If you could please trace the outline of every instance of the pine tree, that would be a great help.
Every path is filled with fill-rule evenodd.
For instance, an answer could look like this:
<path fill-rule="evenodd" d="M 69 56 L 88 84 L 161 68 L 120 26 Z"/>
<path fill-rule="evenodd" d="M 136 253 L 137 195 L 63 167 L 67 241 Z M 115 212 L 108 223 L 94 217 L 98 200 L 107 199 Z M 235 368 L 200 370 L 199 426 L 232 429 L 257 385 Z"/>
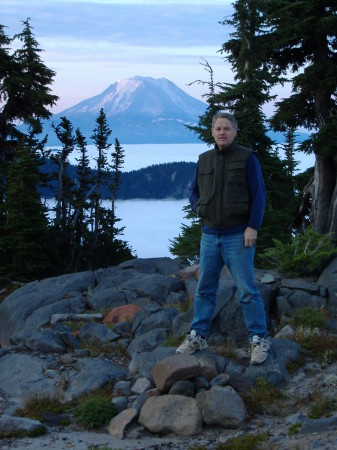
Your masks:
<path fill-rule="evenodd" d="M 270 27 L 273 31 L 275 40 L 278 44 L 271 55 L 270 62 L 276 71 L 285 74 L 291 70 L 293 75 L 291 81 L 293 95 L 276 103 L 277 110 L 272 120 L 275 129 L 284 131 L 288 127 L 294 128 L 303 127 L 312 132 L 311 137 L 299 147 L 302 151 L 315 153 L 315 175 L 305 194 L 312 194 L 312 206 L 310 215 L 315 233 L 332 233 L 337 241 L 337 164 L 336 160 L 337 150 L 336 146 L 337 106 L 336 94 L 337 88 L 337 3 L 332 0 L 279 0 L 266 2 L 269 7 L 268 13 Z"/>
<path fill-rule="evenodd" d="M 41 202 L 40 195 L 37 188 L 41 179 L 39 169 L 41 161 L 37 153 L 22 142 L 17 146 L 16 155 L 9 167 L 7 175 L 7 192 L 5 201 L 6 221 L 3 228 L 4 232 L 0 235 L 0 273 L 22 281 L 29 281 L 36 278 L 41 279 L 49 274 L 50 266 L 50 239 L 48 226 L 47 209 Z"/>
<path fill-rule="evenodd" d="M 102 212 L 101 199 L 101 189 L 103 185 L 107 183 L 107 178 L 106 174 L 107 168 L 107 152 L 112 144 L 108 141 L 112 132 L 107 122 L 106 115 L 102 107 L 96 121 L 96 126 L 91 137 L 96 147 L 98 154 L 97 158 L 94 158 L 96 162 L 96 178 L 95 182 L 96 188 L 94 195 L 93 233 L 93 247 L 95 247 L 95 243 L 98 239 L 99 229 L 101 225 Z"/>
<path fill-rule="evenodd" d="M 266 185 L 267 199 L 263 223 L 259 231 L 259 237 L 256 248 L 261 249 L 270 246 L 275 235 L 284 241 L 290 240 L 290 231 L 289 226 L 292 221 L 287 207 L 288 193 L 285 188 L 287 177 L 284 163 L 280 159 L 278 153 L 273 150 L 274 142 L 267 136 L 266 118 L 261 108 L 273 99 L 270 92 L 272 87 L 281 81 L 279 75 L 268 62 L 268 58 L 273 50 L 275 43 L 268 29 L 268 23 L 265 18 L 264 3 L 258 0 L 238 0 L 233 4 L 235 12 L 230 19 L 226 19 L 221 23 L 226 26 L 234 27 L 235 31 L 230 34 L 231 38 L 222 47 L 221 52 L 225 55 L 224 59 L 232 64 L 235 74 L 235 84 L 221 84 L 218 97 L 225 109 L 230 110 L 234 115 L 239 125 L 238 142 L 253 149 L 257 153 Z"/>
<path fill-rule="evenodd" d="M 169 252 L 178 257 L 191 263 L 194 263 L 198 260 L 200 252 L 201 227 L 202 225 L 201 221 L 195 213 L 191 209 L 190 205 L 185 205 L 182 210 L 186 213 L 185 214 L 184 218 L 190 221 L 190 225 L 182 224 L 181 227 L 181 232 L 179 236 L 170 241 Z"/>
<path fill-rule="evenodd" d="M 57 172 L 53 172 L 53 176 L 57 181 L 57 191 L 55 196 L 56 204 L 54 209 L 55 215 L 52 231 L 53 238 L 54 260 L 55 270 L 59 273 L 63 273 L 69 269 L 69 261 L 71 261 L 73 238 L 72 218 L 74 201 L 73 196 L 73 182 L 67 172 L 69 164 L 69 155 L 73 152 L 76 141 L 73 132 L 73 127 L 70 121 L 65 117 L 61 117 L 61 121 L 57 126 L 53 125 L 56 134 L 61 144 L 61 149 L 55 153 L 51 153 L 50 158 L 57 168 Z"/>
<path fill-rule="evenodd" d="M 251 148 L 255 151 L 259 159 L 264 177 L 267 194 L 267 201 L 263 224 L 259 231 L 258 251 L 271 245 L 275 234 L 285 241 L 290 240 L 290 231 L 289 227 L 292 220 L 287 209 L 288 193 L 285 188 L 287 177 L 285 165 L 280 159 L 277 152 L 273 148 L 274 143 L 267 135 L 266 118 L 262 111 L 262 107 L 274 98 L 270 93 L 272 86 L 283 80 L 268 62 L 269 57 L 275 44 L 269 32 L 267 22 L 264 13 L 264 2 L 256 0 L 238 0 L 233 4 L 234 12 L 231 18 L 222 20 L 221 24 L 230 27 L 235 30 L 230 34 L 230 39 L 222 45 L 221 50 L 225 60 L 232 64 L 234 75 L 235 84 L 223 83 L 217 83 L 217 92 L 215 92 L 211 69 L 206 66 L 211 75 L 210 90 L 208 100 L 209 106 L 204 116 L 200 118 L 198 127 L 194 127 L 199 136 L 209 144 L 214 141 L 211 135 L 211 123 L 213 114 L 219 110 L 225 110 L 231 112 L 235 117 L 239 125 L 239 132 L 236 140 L 241 144 Z M 205 126 L 209 127 L 208 133 Z"/>
<path fill-rule="evenodd" d="M 75 159 L 78 163 L 76 170 L 76 175 L 73 192 L 73 203 L 74 211 L 71 220 L 72 233 L 71 258 L 68 270 L 76 272 L 82 268 L 86 268 L 88 258 L 83 249 L 83 243 L 87 240 L 88 228 L 88 216 L 90 208 L 90 196 L 94 188 L 94 183 L 92 171 L 90 166 L 86 140 L 78 127 L 75 132 L 76 138 L 76 148 L 80 153 L 80 157 Z"/>
<path fill-rule="evenodd" d="M 208 92 L 203 95 L 208 105 L 204 114 L 198 118 L 198 125 L 186 125 L 187 128 L 197 134 L 200 139 L 204 142 L 210 145 L 214 142 L 211 131 L 212 122 L 212 118 L 221 108 L 218 102 L 215 94 L 216 88 L 214 81 L 214 75 L 213 70 L 209 63 L 205 59 L 203 64 L 204 68 L 209 74 L 210 79 L 208 82 L 200 80 L 197 80 L 190 84 L 196 83 L 208 86 Z"/>

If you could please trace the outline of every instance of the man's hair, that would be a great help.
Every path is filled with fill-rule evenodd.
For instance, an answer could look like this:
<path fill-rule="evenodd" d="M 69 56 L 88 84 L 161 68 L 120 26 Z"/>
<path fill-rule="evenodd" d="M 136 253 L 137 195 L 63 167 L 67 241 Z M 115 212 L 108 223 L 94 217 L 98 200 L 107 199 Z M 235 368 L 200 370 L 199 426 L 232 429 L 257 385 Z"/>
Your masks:
<path fill-rule="evenodd" d="M 221 111 L 220 111 L 214 115 L 212 119 L 212 128 L 213 128 L 217 119 L 222 118 L 226 119 L 230 121 L 234 129 L 238 130 L 238 125 L 233 115 L 229 113 Z"/>

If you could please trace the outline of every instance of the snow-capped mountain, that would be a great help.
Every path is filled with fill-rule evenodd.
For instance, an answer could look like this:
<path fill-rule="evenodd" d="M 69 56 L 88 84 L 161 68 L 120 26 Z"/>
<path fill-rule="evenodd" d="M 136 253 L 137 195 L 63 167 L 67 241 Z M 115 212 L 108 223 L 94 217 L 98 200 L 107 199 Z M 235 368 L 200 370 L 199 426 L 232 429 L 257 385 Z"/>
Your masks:
<path fill-rule="evenodd" d="M 133 143 L 175 143 L 198 142 L 195 134 L 187 129 L 183 124 L 196 124 L 199 116 L 203 114 L 207 106 L 204 102 L 200 101 L 189 95 L 170 81 L 164 78 L 158 79 L 137 76 L 132 78 L 118 81 L 112 84 L 100 94 L 85 100 L 53 116 L 51 122 L 57 125 L 62 117 L 66 117 L 72 124 L 75 130 L 77 126 L 91 144 L 90 138 L 96 125 L 95 121 L 102 107 L 112 130 L 111 139 L 117 138 L 122 144 Z M 48 133 L 48 145 L 60 145 L 50 124 L 45 124 L 44 133 Z"/>

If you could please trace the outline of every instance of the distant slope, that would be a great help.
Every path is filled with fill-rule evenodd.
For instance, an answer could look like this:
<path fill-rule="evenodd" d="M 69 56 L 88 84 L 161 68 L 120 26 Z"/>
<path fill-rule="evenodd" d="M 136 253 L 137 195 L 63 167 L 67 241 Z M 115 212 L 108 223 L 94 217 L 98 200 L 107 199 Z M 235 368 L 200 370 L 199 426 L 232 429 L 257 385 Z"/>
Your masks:
<path fill-rule="evenodd" d="M 197 123 L 198 117 L 205 112 L 207 105 L 191 96 L 178 87 L 172 82 L 164 78 L 158 79 L 137 76 L 132 78 L 115 82 L 99 95 L 85 100 L 57 114 L 53 115 L 52 119 L 44 124 L 44 134 L 49 134 L 48 145 L 60 145 L 50 123 L 58 124 L 63 116 L 70 120 L 76 130 L 77 126 L 91 144 L 90 137 L 95 127 L 95 121 L 102 107 L 105 112 L 109 125 L 112 130 L 112 139 L 118 138 L 121 144 L 144 143 L 179 143 L 198 142 L 196 135 L 187 129 L 184 124 L 192 125 Z"/>
<path fill-rule="evenodd" d="M 145 199 L 163 199 L 170 198 L 181 199 L 188 198 L 190 194 L 189 189 L 194 172 L 196 167 L 196 163 L 190 162 L 172 162 L 174 163 L 158 164 L 149 166 L 136 171 L 126 172 L 122 172 L 120 188 L 117 193 L 117 199 L 122 200 L 138 198 Z M 51 198 L 55 197 L 56 191 L 56 181 L 52 181 L 49 188 L 42 188 L 40 191 L 42 197 L 47 198 Z M 45 173 L 51 173 L 58 168 L 49 159 L 46 164 L 40 169 Z M 67 172 L 73 181 L 76 177 L 76 166 L 69 165 Z M 101 193 L 103 199 L 107 198 L 109 194 L 105 188 L 102 188 Z"/>

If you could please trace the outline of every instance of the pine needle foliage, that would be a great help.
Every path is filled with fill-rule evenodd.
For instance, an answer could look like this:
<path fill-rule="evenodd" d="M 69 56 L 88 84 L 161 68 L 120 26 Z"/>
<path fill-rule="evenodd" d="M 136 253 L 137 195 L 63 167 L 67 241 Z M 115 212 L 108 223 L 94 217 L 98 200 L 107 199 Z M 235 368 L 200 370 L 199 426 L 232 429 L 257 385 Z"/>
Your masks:
<path fill-rule="evenodd" d="M 310 225 L 306 230 L 304 234 L 293 236 L 291 242 L 285 244 L 277 239 L 273 239 L 274 247 L 265 250 L 260 256 L 263 261 L 272 267 L 275 267 L 291 276 L 297 277 L 313 275 L 317 272 L 321 271 L 323 267 L 327 264 L 331 257 L 337 254 L 337 247 L 332 243 L 330 234 L 323 234 L 315 233 Z"/>

